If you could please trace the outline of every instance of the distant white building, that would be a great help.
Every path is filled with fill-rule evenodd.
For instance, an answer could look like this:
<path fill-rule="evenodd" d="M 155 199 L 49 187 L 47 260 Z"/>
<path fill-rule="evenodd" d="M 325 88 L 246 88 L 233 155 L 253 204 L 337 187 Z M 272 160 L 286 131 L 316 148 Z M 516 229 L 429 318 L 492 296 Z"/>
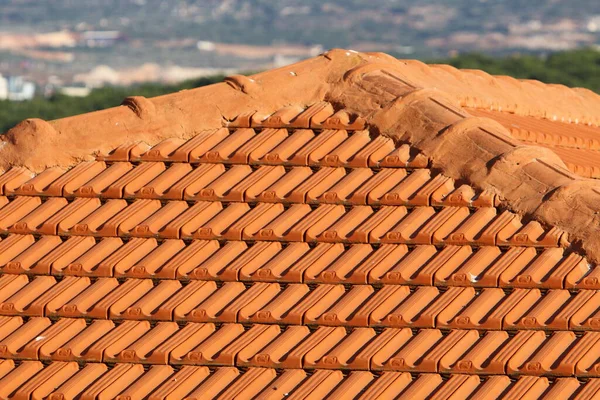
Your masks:
<path fill-rule="evenodd" d="M 82 34 L 82 41 L 84 45 L 91 48 L 102 47 L 110 47 L 115 45 L 117 41 L 121 40 L 123 38 L 122 34 L 118 31 L 87 31 Z"/>
<path fill-rule="evenodd" d="M 6 78 L 4 78 L 0 73 L 0 100 L 6 100 L 8 97 L 8 82 Z"/>
<path fill-rule="evenodd" d="M 19 101 L 30 100 L 34 97 L 35 93 L 35 84 L 31 82 L 27 81 L 21 76 L 7 77 L 7 99 L 13 101 Z"/>
<path fill-rule="evenodd" d="M 302 58 L 298 56 L 288 56 L 281 54 L 277 53 L 273 58 L 273 68 L 277 68 L 289 65 L 297 62 L 301 60 Z"/>
<path fill-rule="evenodd" d="M 89 88 L 84 86 L 67 86 L 59 88 L 59 92 L 64 95 L 71 97 L 84 97 L 88 96 L 91 92 L 92 89 Z"/>
<path fill-rule="evenodd" d="M 216 50 L 216 46 L 214 42 L 208 41 L 198 41 L 197 44 L 197 48 L 201 51 L 207 51 L 211 52 Z"/>

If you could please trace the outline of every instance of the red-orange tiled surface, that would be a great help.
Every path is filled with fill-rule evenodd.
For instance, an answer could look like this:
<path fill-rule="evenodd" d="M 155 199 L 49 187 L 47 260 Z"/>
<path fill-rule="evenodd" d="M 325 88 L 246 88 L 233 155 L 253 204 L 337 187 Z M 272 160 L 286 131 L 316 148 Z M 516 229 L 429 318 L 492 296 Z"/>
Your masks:
<path fill-rule="evenodd" d="M 592 399 L 600 393 L 600 272 L 568 247 L 562 230 L 527 221 L 501 207 L 494 193 L 477 191 L 430 169 L 429 160 L 406 145 L 396 146 L 389 137 L 371 137 L 360 120 L 340 112 L 320 122 L 318 105 L 290 123 L 285 110 L 255 124 L 252 116 L 242 116 L 228 128 L 202 132 L 188 141 L 171 139 L 150 148 L 141 144 L 126 146 L 66 171 L 53 167 L 35 176 L 17 167 L 0 176 L 0 398 L 23 399 L 323 399 L 418 399 L 565 398 Z"/>

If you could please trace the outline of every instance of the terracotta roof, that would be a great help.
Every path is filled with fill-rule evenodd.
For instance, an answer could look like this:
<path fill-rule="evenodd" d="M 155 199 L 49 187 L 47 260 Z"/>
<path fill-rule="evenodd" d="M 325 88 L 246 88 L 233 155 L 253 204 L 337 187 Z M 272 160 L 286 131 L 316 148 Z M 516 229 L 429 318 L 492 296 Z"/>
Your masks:
<path fill-rule="evenodd" d="M 600 184 L 577 173 L 593 176 L 595 158 L 581 156 L 597 151 L 598 97 L 590 92 L 490 76 L 482 73 L 394 60 L 382 54 L 362 54 L 337 50 L 295 65 L 249 77 L 230 77 L 226 83 L 154 99 L 132 98 L 123 107 L 51 122 L 27 120 L 7 133 L 0 157 L 5 172 L 0 179 L 0 398 L 25 399 L 237 399 L 250 398 L 277 399 L 498 398 L 594 398 L 600 391 L 600 275 L 597 239 Z"/>

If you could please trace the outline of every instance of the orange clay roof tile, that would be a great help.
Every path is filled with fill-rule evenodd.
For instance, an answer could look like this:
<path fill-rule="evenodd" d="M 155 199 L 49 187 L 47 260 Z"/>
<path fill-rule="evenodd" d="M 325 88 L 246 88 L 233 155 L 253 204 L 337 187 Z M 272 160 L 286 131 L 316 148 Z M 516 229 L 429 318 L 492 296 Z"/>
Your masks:
<path fill-rule="evenodd" d="M 600 392 L 600 273 L 596 238 L 599 184 L 586 177 L 596 177 L 600 99 L 589 92 L 394 59 L 384 55 L 335 50 L 296 65 L 250 77 L 230 77 L 222 84 L 154 99 L 129 98 L 122 107 L 58 121 L 27 120 L 5 135 L 0 155 L 0 255 L 0 397 L 20 399 L 218 399 L 533 398 L 592 398 Z"/>
<path fill-rule="evenodd" d="M 510 395 L 519 398 L 543 398 L 544 393 L 563 396 L 577 395 L 578 399 L 592 398 L 597 392 L 599 384 L 596 378 L 581 382 L 573 378 L 559 378 L 551 381 L 544 377 L 524 376 L 511 381 L 507 376 L 480 377 L 472 375 L 451 374 L 447 380 L 438 374 L 424 374 L 415 378 L 408 373 L 386 371 L 378 375 L 362 371 L 356 371 L 345 375 L 339 371 L 317 370 L 309 376 L 301 370 L 288 370 L 281 372 L 267 368 L 251 368 L 241 371 L 233 367 L 218 367 L 211 371 L 207 367 L 195 366 L 185 366 L 176 371 L 166 366 L 152 366 L 147 371 L 129 364 L 118 364 L 111 370 L 101 363 L 78 367 L 76 363 L 54 362 L 46 366 L 37 361 L 26 361 L 17 365 L 7 363 L 8 376 L 12 379 L 12 383 L 6 386 L 5 393 L 31 378 L 31 384 L 19 392 L 26 396 L 34 392 L 41 397 L 48 396 L 53 400 L 91 395 L 96 391 L 118 399 L 136 398 L 150 392 L 149 399 L 164 399 L 168 396 L 180 398 L 196 398 L 202 394 L 204 398 L 214 398 L 221 393 L 234 396 L 241 393 L 256 398 L 290 397 L 303 399 L 311 395 L 321 397 L 339 395 L 341 389 L 357 398 L 388 398 L 404 393 L 412 395 L 421 394 L 420 398 L 446 398 L 455 393 L 462 397 L 472 395 L 476 398 L 495 398 L 501 395 Z M 57 389 L 53 394 L 51 385 L 44 385 L 49 375 L 57 377 L 51 380 Z M 95 379 L 98 383 L 86 390 Z"/>
<path fill-rule="evenodd" d="M 139 319 L 208 322 L 243 322 L 290 324 L 306 323 L 333 326 L 383 326 L 451 329 L 496 329 L 595 330 L 599 323 L 598 315 L 599 297 L 597 290 L 580 290 L 576 294 L 564 289 L 540 290 L 536 288 L 492 288 L 452 287 L 445 291 L 443 287 L 425 286 L 412 287 L 389 284 L 374 289 L 372 285 L 356 285 L 346 291 L 341 284 L 318 284 L 310 287 L 305 284 L 289 284 L 283 287 L 276 283 L 257 282 L 246 288 L 241 282 L 228 282 L 219 287 L 213 283 L 202 281 L 193 281 L 183 287 L 178 280 L 162 280 L 155 284 L 146 279 L 128 279 L 121 283 L 112 278 L 65 277 L 59 283 L 53 277 L 43 276 L 25 282 L 7 274 L 3 279 L 1 314 L 5 316 L 54 317 L 58 316 L 96 318 Z"/>

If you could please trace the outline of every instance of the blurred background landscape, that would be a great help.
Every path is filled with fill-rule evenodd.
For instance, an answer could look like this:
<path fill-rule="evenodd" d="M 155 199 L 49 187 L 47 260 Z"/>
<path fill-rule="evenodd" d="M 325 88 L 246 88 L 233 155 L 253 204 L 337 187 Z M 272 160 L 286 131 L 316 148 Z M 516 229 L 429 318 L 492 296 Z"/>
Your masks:
<path fill-rule="evenodd" d="M 600 92 L 600 0 L 319 0 L 43 0 L 0 0 L 0 132 L 5 131 L 22 119 L 33 117 L 53 119 L 118 105 L 124 97 L 131 95 L 153 96 L 221 81 L 224 75 L 259 71 L 281 66 L 317 55 L 329 48 L 339 47 L 362 51 L 382 51 L 400 58 L 418 59 L 430 63 L 448 63 L 460 68 L 478 68 L 487 72 L 587 88 Z"/>

